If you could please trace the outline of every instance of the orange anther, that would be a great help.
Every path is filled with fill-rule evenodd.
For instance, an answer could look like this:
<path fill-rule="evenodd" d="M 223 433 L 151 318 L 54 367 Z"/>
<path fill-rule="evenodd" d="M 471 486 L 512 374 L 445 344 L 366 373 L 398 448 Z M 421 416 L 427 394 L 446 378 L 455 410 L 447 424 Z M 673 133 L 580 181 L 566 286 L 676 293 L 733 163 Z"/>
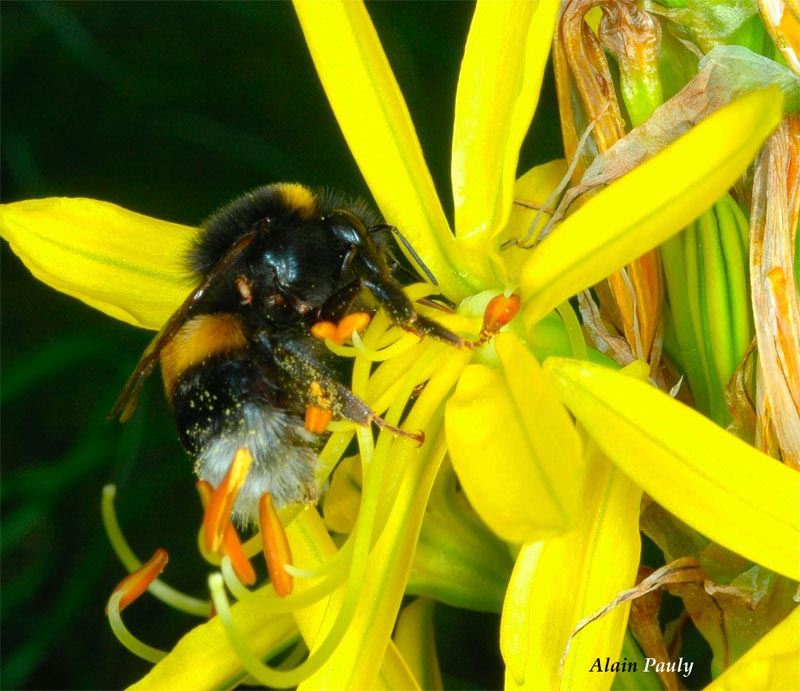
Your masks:
<path fill-rule="evenodd" d="M 223 554 L 228 556 L 239 580 L 246 585 L 253 585 L 256 581 L 256 575 L 252 565 L 246 555 L 238 534 L 232 524 L 228 521 L 224 533 L 222 547 Z M 213 487 L 207 481 L 199 480 L 196 485 L 203 507 L 206 508 L 213 494 Z"/>
<path fill-rule="evenodd" d="M 324 340 L 329 339 L 333 341 L 337 341 L 337 327 L 333 322 L 327 321 L 320 321 L 311 326 L 310 331 L 312 335 L 320 340 Z"/>
<path fill-rule="evenodd" d="M 162 572 L 168 561 L 168 555 L 165 550 L 158 548 L 152 558 L 138 569 L 130 574 L 117 585 L 112 594 L 123 593 L 119 603 L 119 611 L 123 610 L 141 596 L 149 586 Z"/>
<path fill-rule="evenodd" d="M 356 312 L 345 316 L 341 319 L 336 327 L 336 336 L 340 344 L 350 338 L 354 332 L 361 332 L 370 324 L 371 316 L 366 312 Z"/>
<path fill-rule="evenodd" d="M 490 300 L 484 312 L 482 333 L 491 334 L 495 333 L 512 320 L 519 310 L 520 306 L 520 299 L 518 295 L 514 294 L 507 297 L 501 293 Z"/>
<path fill-rule="evenodd" d="M 245 448 L 239 448 L 236 453 L 230 467 L 219 486 L 214 490 L 205 511 L 203 522 L 206 549 L 210 552 L 218 552 L 223 542 L 226 526 L 230 524 L 230 514 L 239 491 L 245 482 L 251 464 L 253 460 L 249 451 Z"/>
<path fill-rule="evenodd" d="M 274 590 L 279 597 L 284 597 L 292 593 L 293 586 L 293 579 L 283 566 L 292 564 L 291 552 L 284 527 L 274 507 L 270 493 L 264 493 L 259 500 L 259 522 L 263 553 Z"/>
<path fill-rule="evenodd" d="M 249 586 L 254 585 L 256 581 L 256 574 L 251 563 L 245 553 L 241 542 L 237 533 L 232 525 L 229 522 L 223 538 L 223 554 L 229 558 L 232 566 L 237 576 L 242 583 Z"/>
<path fill-rule="evenodd" d="M 305 427 L 307 431 L 318 434 L 325 432 L 328 424 L 332 418 L 332 411 L 328 409 L 310 405 L 306 407 L 305 418 Z"/>

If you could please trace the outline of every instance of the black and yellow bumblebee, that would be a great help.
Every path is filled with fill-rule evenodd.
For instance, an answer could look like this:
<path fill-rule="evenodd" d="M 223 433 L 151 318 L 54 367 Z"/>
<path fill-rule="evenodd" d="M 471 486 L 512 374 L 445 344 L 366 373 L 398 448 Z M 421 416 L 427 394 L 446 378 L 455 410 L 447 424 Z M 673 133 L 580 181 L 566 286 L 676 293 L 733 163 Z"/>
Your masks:
<path fill-rule="evenodd" d="M 204 223 L 186 261 L 199 284 L 150 343 L 110 414 L 125 421 L 133 413 L 141 386 L 159 361 L 181 443 L 194 460 L 198 478 L 218 487 L 239 448 L 247 448 L 254 460 L 233 509 L 233 518 L 242 525 L 255 521 L 260 495 L 270 492 L 277 507 L 292 502 L 314 502 L 319 496 L 314 477 L 320 437 L 307 429 L 304 416 L 309 407 L 327 410 L 333 417 L 363 424 L 389 426 L 342 382 L 329 349 L 310 332 L 318 321 L 338 322 L 354 309 L 367 292 L 384 309 L 394 324 L 421 336 L 431 336 L 460 348 L 468 344 L 459 336 L 417 312 L 390 268 L 394 264 L 386 235 L 389 230 L 364 203 L 350 203 L 334 192 L 315 192 L 297 183 L 279 183 L 258 188 L 231 202 Z"/>

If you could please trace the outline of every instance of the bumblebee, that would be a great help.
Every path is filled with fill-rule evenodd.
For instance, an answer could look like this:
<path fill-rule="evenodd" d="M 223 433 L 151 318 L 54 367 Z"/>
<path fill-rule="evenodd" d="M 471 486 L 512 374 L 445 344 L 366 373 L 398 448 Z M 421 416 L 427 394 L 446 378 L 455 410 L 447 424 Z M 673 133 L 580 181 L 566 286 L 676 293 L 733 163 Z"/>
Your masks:
<path fill-rule="evenodd" d="M 389 427 L 394 433 L 411 435 L 388 425 L 343 383 L 333 354 L 310 332 L 318 322 L 340 322 L 370 294 L 395 325 L 421 336 L 431 336 L 459 347 L 467 344 L 457 335 L 417 312 L 390 268 L 393 263 L 386 236 L 391 227 L 381 223 L 363 203 L 348 203 L 333 192 L 317 193 L 295 182 L 263 186 L 233 201 L 205 222 L 186 260 L 199 284 L 148 346 L 110 414 L 125 422 L 134 410 L 141 386 L 158 362 L 182 446 L 195 460 L 195 474 L 215 487 L 219 485 L 239 448 L 246 448 L 253 457 L 252 467 L 233 507 L 232 518 L 241 525 L 255 521 L 259 497 L 269 491 L 277 507 L 292 502 L 316 502 L 319 493 L 314 478 L 321 429 L 308 424 L 308 411 L 322 411 L 330 417 Z"/>

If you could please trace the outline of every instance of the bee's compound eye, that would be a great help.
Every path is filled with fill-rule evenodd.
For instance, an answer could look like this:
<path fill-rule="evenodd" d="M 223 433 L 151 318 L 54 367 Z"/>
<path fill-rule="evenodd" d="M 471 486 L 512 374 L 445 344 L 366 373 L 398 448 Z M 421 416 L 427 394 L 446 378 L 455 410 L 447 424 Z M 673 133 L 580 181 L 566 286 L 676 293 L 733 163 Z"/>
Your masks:
<path fill-rule="evenodd" d="M 253 297 L 252 286 L 246 277 L 242 275 L 236 276 L 235 283 L 236 287 L 241 299 L 241 303 L 247 305 L 252 304 Z"/>

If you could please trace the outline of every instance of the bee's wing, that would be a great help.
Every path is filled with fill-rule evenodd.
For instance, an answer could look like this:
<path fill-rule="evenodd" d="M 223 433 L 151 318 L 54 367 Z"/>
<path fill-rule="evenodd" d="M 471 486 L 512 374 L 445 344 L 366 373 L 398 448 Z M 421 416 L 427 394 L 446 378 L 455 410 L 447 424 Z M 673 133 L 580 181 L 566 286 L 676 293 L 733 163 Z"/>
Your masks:
<path fill-rule="evenodd" d="M 165 324 L 144 352 L 132 374 L 129 378 L 108 416 L 108 420 L 119 418 L 121 422 L 127 421 L 134 412 L 142 385 L 153 370 L 163 349 L 174 337 L 191 315 L 193 308 L 208 290 L 232 264 L 251 245 L 257 233 L 253 231 L 241 236 L 209 273 L 199 287 L 194 290 Z"/>
<path fill-rule="evenodd" d="M 119 418 L 121 422 L 128 421 L 135 409 L 141 388 L 146 379 L 150 375 L 159 359 L 161 351 L 172 339 L 188 318 L 193 306 L 202 296 L 206 288 L 205 283 L 191 293 L 181 306 L 168 320 L 143 353 L 134 371 L 129 378 L 109 414 L 108 419 Z"/>

